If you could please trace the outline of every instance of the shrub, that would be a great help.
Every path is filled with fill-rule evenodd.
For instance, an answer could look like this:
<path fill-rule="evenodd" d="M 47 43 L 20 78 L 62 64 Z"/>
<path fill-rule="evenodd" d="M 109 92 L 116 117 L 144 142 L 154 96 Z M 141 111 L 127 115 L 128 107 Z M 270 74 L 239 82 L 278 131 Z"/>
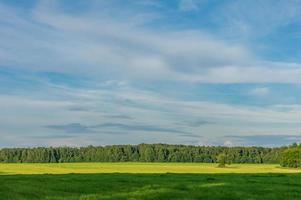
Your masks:
<path fill-rule="evenodd" d="M 299 147 L 292 147 L 294 148 L 289 148 L 284 151 L 283 151 L 281 159 L 281 166 L 286 167 L 297 168 L 301 167 L 301 148 Z"/>
<path fill-rule="evenodd" d="M 222 167 L 225 167 L 227 162 L 227 158 L 226 154 L 222 153 L 218 155 L 217 158 L 217 159 L 218 164 L 219 162 L 218 167 L 224 168 Z"/>

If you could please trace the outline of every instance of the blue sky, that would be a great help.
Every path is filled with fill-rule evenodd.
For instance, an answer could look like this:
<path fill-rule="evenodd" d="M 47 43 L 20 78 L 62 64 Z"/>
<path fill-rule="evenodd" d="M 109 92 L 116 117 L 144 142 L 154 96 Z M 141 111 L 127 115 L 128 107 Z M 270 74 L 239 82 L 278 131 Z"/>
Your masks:
<path fill-rule="evenodd" d="M 25 146 L 59 146 L 63 145 L 76 146 L 116 144 L 165 143 L 202 145 L 252 145 L 275 146 L 301 141 L 301 2 L 293 0 L 280 1 L 260 0 L 255 1 L 219 0 L 172 0 L 168 1 L 150 0 L 111 0 L 27 0 L 0 0 L 0 147 Z"/>

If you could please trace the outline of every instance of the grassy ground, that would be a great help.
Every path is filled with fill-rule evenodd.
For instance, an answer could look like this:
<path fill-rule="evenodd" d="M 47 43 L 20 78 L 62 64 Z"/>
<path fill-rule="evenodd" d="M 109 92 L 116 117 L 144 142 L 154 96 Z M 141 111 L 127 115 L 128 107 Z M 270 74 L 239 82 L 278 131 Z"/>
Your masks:
<path fill-rule="evenodd" d="M 87 200 L 110 199 L 122 200 L 123 199 L 143 199 L 147 200 L 154 199 L 171 200 L 182 199 L 253 199 L 278 199 L 280 200 L 301 199 L 301 174 L 301 170 L 283 169 L 276 165 L 233 165 L 227 168 L 217 168 L 216 165 L 208 164 L 154 163 L 156 164 L 144 163 L 71 163 L 66 164 L 0 164 L 0 200 Z"/>
<path fill-rule="evenodd" d="M 214 173 L 297 173 L 301 172 L 301 170 L 294 169 L 282 168 L 278 165 L 264 164 L 234 164 L 230 165 L 225 168 L 218 168 L 216 164 L 194 163 L 63 163 L 55 164 L 57 163 L 45 164 L 27 164 L 0 164 L 0 174 L 55 174 L 78 173 L 147 173 Z"/>
<path fill-rule="evenodd" d="M 0 200 L 84 200 L 113 199 L 117 200 L 128 199 L 142 199 L 147 200 L 154 199 L 171 200 L 182 199 L 224 199 L 256 199 L 263 200 L 278 199 L 280 200 L 301 199 L 301 174 L 62 174 L 58 175 L 4 175 L 0 177 Z"/>

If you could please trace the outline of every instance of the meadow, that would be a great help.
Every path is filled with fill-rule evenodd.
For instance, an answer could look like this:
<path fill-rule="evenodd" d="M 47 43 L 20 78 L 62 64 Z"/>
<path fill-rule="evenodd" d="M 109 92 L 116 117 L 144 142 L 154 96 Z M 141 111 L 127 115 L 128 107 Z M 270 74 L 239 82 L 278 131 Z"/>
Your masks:
<path fill-rule="evenodd" d="M 217 164 L 175 163 L 70 163 L 48 164 L 0 164 L 0 200 L 68 200 L 127 199 L 237 199 L 301 199 L 301 170 L 282 168 L 277 165 L 263 164 L 234 164 L 224 168 L 218 168 Z"/>
<path fill-rule="evenodd" d="M 301 169 L 289 168 L 283 168 L 276 164 L 234 164 L 228 165 L 224 168 L 219 168 L 216 163 L 153 163 L 131 162 L 119 162 L 117 163 L 0 163 L 0 173 L 3 174 L 58 174 L 81 173 L 87 174 L 92 173 L 162 173 L 215 173 L 213 174 L 220 173 L 297 173 L 301 172 Z"/>

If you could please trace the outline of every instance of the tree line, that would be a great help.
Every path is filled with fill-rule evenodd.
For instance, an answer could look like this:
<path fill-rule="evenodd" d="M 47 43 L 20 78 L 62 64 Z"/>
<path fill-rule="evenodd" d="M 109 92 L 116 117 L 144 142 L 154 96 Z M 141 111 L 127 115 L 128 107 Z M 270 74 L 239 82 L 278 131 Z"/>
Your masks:
<path fill-rule="evenodd" d="M 26 148 L 4 148 L 0 150 L 0 162 L 5 163 L 55 163 L 78 162 L 189 162 L 212 163 L 216 163 L 218 155 L 222 153 L 227 155 L 227 162 L 234 163 L 280 163 L 282 153 L 287 147 L 268 148 L 262 147 L 233 147 L 211 146 L 197 146 L 179 145 L 157 144 L 141 144 L 137 145 L 122 145 L 100 146 L 91 146 L 78 148 L 70 147 L 48 147 Z"/>

